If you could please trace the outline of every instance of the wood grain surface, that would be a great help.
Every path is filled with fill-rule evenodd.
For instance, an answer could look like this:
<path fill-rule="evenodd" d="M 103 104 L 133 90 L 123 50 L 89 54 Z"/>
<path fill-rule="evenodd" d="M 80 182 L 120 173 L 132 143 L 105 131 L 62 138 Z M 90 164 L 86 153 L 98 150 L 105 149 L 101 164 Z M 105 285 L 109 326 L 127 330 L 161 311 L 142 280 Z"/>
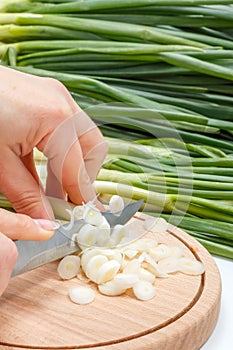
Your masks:
<path fill-rule="evenodd" d="M 204 263 L 207 271 L 201 276 L 190 276 L 179 273 L 172 274 L 169 278 L 157 278 L 155 283 L 156 289 L 156 295 L 154 299 L 144 302 L 137 300 L 129 291 L 124 295 L 116 297 L 107 297 L 98 293 L 94 284 L 90 283 L 88 285 L 96 291 L 95 301 L 87 305 L 79 305 L 71 303 L 67 295 L 70 286 L 86 285 L 87 281 L 81 281 L 76 278 L 68 281 L 61 281 L 56 271 L 57 262 L 51 263 L 12 279 L 7 289 L 0 300 L 0 350 L 41 349 L 53 350 L 69 349 L 114 350 L 198 350 L 211 334 L 218 319 L 220 305 L 221 287 L 221 282 L 218 270 L 212 257 L 199 243 L 180 229 L 170 226 L 169 232 L 162 234 L 148 233 L 154 236 L 158 242 L 182 246 L 187 256 L 192 256 Z M 140 215 L 140 218 L 134 218 L 135 224 L 144 217 Z"/>

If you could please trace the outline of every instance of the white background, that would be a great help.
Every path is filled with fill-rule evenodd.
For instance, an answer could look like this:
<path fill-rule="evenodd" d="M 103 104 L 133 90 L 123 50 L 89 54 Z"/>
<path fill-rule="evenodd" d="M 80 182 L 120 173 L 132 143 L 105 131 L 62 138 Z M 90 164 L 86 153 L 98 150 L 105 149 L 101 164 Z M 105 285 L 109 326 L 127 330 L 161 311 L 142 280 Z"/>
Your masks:
<path fill-rule="evenodd" d="M 218 257 L 213 257 L 219 269 L 221 275 L 222 283 L 222 295 L 220 315 L 216 326 L 212 334 L 205 344 L 201 348 L 201 350 L 233 350 L 233 261 L 231 260 Z"/>

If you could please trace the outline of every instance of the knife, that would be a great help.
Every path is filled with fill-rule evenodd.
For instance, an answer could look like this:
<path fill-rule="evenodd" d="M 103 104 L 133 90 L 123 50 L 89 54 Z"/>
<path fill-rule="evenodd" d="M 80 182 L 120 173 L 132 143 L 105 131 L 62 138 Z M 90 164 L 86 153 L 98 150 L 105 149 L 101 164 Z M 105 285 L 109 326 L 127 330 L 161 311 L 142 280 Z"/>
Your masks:
<path fill-rule="evenodd" d="M 63 225 L 57 229 L 52 237 L 48 240 L 40 242 L 33 241 L 19 240 L 15 242 L 18 252 L 18 259 L 10 277 L 13 277 L 31 270 L 45 264 L 56 260 L 79 250 L 79 246 L 77 244 L 72 238 L 73 235 L 78 232 L 85 221 L 81 219 L 76 221 L 71 229 L 67 231 L 66 227 L 70 224 Z M 125 225 L 139 209 L 144 201 L 140 200 L 128 204 L 124 208 L 120 216 L 117 216 L 107 211 L 102 213 L 110 225 L 111 228 L 118 224 Z"/>

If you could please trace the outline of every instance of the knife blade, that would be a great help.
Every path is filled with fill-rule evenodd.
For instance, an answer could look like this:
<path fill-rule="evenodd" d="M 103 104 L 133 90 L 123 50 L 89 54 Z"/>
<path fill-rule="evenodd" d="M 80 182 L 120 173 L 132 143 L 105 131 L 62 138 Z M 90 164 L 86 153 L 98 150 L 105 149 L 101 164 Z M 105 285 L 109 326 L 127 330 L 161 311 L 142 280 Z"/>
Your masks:
<path fill-rule="evenodd" d="M 78 245 L 72 240 L 72 236 L 79 230 L 84 223 L 84 220 L 77 220 L 71 229 L 67 231 L 66 227 L 70 224 L 63 225 L 57 229 L 52 237 L 48 240 L 39 242 L 33 241 L 19 240 L 15 242 L 18 252 L 18 259 L 10 277 L 13 277 L 26 272 L 50 262 L 54 261 L 67 255 L 72 254 L 79 249 Z M 125 225 L 139 209 L 144 201 L 139 199 L 139 201 L 133 202 L 125 206 L 120 216 L 117 216 L 107 211 L 102 213 L 110 225 L 111 228 L 118 224 Z"/>

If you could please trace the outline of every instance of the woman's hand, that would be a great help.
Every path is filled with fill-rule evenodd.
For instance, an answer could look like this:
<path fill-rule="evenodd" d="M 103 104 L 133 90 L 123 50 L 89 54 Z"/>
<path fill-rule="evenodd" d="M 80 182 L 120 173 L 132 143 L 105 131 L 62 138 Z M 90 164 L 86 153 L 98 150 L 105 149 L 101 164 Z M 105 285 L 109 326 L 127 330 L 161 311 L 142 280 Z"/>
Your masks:
<path fill-rule="evenodd" d="M 14 240 L 22 239 L 35 240 L 42 240 L 49 239 L 53 235 L 56 224 L 48 220 L 39 220 L 33 219 L 26 215 L 22 214 L 16 214 L 0 208 L 0 296 L 7 286 L 14 266 L 16 262 L 18 253 L 17 252 L 16 246 L 13 241 Z"/>
<path fill-rule="evenodd" d="M 54 197 L 63 198 L 67 195 L 73 203 L 79 204 L 83 201 L 93 200 L 95 193 L 92 183 L 95 179 L 107 152 L 107 145 L 100 131 L 87 115 L 79 107 L 72 98 L 68 91 L 61 83 L 54 79 L 37 77 L 0 66 L 0 98 L 1 102 L 0 117 L 0 190 L 11 202 L 15 210 L 35 218 L 53 219 L 53 213 L 40 184 L 33 160 L 33 148 L 36 147 L 48 157 L 47 194 Z"/>
<path fill-rule="evenodd" d="M 40 183 L 33 159 L 33 150 L 35 146 L 48 157 L 48 168 L 46 190 L 46 194 L 63 199 L 68 197 L 73 203 L 78 204 L 95 199 L 95 193 L 92 183 L 95 179 L 107 152 L 107 145 L 100 131 L 87 115 L 80 109 L 64 86 L 57 81 L 49 78 L 42 78 L 18 72 L 8 68 L 0 66 L 0 99 L 1 103 L 0 116 L 0 190 L 11 202 L 17 214 L 0 209 L 0 295 L 2 294 L 8 283 L 14 265 L 17 259 L 17 250 L 13 240 L 20 239 L 42 240 L 50 238 L 54 231 L 55 227 L 53 212 Z M 101 209 L 101 205 L 97 200 L 96 204 Z"/>

